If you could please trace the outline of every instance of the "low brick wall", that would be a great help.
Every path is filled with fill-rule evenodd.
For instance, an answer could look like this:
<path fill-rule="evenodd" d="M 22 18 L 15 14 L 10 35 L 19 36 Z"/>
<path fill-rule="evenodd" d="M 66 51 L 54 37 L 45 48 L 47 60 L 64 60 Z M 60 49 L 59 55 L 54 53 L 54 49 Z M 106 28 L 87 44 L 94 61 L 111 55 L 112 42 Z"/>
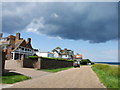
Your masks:
<path fill-rule="evenodd" d="M 28 68 L 35 68 L 39 69 L 40 65 L 40 64 L 38 60 L 39 59 L 33 59 L 25 58 L 22 63 L 23 67 Z"/>
<path fill-rule="evenodd" d="M 69 67 L 73 66 L 73 62 L 61 60 L 49 59 L 41 59 L 41 69 L 49 69 L 60 68 Z"/>
<path fill-rule="evenodd" d="M 30 68 L 43 69 L 48 69 L 61 68 L 69 67 L 73 66 L 73 62 L 71 61 L 58 60 L 54 59 L 50 59 L 42 58 L 41 57 L 37 59 L 30 59 L 26 58 L 28 59 L 25 58 L 23 61 L 23 67 Z"/>

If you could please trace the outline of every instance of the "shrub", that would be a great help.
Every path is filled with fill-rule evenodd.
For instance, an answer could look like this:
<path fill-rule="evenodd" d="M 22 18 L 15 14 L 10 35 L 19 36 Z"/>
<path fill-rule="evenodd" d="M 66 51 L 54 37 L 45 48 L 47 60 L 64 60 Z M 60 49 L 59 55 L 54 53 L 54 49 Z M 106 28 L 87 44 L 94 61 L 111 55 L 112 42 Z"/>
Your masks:
<path fill-rule="evenodd" d="M 80 61 L 80 64 L 83 65 L 88 65 L 86 64 L 90 63 L 92 62 L 88 59 L 84 59 Z"/>

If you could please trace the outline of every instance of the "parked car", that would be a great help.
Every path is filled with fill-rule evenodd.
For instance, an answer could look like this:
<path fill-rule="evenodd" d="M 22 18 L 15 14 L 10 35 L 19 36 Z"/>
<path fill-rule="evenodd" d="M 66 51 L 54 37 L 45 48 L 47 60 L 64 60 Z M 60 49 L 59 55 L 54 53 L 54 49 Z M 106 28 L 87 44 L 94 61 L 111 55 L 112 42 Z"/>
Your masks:
<path fill-rule="evenodd" d="M 76 67 L 80 67 L 80 63 L 77 61 L 73 63 L 73 65 L 76 69 Z"/>

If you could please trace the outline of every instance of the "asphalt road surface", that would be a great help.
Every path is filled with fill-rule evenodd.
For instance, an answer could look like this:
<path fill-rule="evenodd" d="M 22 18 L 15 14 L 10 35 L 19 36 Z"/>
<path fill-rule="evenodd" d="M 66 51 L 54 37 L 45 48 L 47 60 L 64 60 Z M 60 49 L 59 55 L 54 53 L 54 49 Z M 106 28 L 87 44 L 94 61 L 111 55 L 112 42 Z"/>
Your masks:
<path fill-rule="evenodd" d="M 28 80 L 14 84 L 9 88 L 105 88 L 105 87 L 99 80 L 94 71 L 92 71 L 91 66 L 81 66 L 81 68 L 74 68 L 67 70 L 61 71 L 56 73 L 48 74 L 38 77 L 34 78 L 30 80 Z"/>

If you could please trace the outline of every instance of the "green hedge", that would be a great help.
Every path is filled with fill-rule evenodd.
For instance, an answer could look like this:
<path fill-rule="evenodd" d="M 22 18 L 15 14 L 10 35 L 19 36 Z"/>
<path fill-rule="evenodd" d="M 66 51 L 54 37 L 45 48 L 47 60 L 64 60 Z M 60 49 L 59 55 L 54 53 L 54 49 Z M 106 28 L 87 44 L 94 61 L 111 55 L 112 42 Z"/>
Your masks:
<path fill-rule="evenodd" d="M 41 57 L 44 59 L 51 59 L 58 60 L 69 61 L 75 61 L 73 60 L 69 60 L 61 58 L 57 58 L 45 57 Z"/>
<path fill-rule="evenodd" d="M 96 63 L 92 62 L 91 62 L 92 65 Z"/>
<path fill-rule="evenodd" d="M 61 58 L 56 58 L 46 57 L 42 57 L 40 58 L 47 59 L 52 59 L 57 60 L 70 61 L 75 61 L 73 60 L 69 60 Z M 39 57 L 37 56 L 30 56 L 27 58 L 33 59 L 37 59 Z"/>
<path fill-rule="evenodd" d="M 88 59 L 84 59 L 80 61 L 80 64 L 83 65 L 87 65 L 89 63 L 94 64 L 94 62 L 92 62 Z"/>
<path fill-rule="evenodd" d="M 35 59 L 39 57 L 37 56 L 28 56 L 28 58 L 33 59 Z"/>

